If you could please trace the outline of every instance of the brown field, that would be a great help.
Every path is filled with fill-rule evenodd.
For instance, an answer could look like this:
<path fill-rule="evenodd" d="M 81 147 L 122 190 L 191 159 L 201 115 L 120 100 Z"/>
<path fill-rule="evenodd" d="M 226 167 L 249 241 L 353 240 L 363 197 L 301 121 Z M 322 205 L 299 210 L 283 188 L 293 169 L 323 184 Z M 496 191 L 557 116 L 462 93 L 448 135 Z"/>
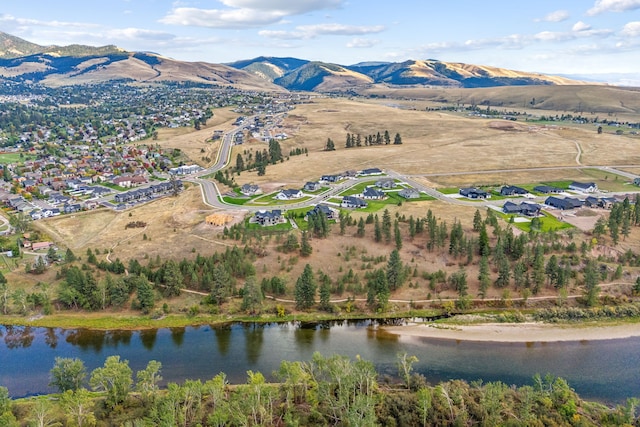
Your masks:
<path fill-rule="evenodd" d="M 609 86 L 605 85 L 592 85 L 574 86 L 570 85 L 534 86 L 510 86 L 466 89 L 450 88 L 388 87 L 384 85 L 377 85 L 361 92 L 365 95 L 374 95 L 392 99 L 384 102 L 393 102 L 397 99 L 409 106 L 422 105 L 412 103 L 418 101 L 431 106 L 459 105 L 464 106 L 476 105 L 485 106 L 490 104 L 491 108 L 522 111 L 536 115 L 547 115 L 551 113 L 581 115 L 585 117 L 596 117 L 625 121 L 629 120 L 637 121 L 637 115 L 640 111 L 640 103 L 639 88 Z M 530 104 L 535 97 L 535 105 Z"/>
<path fill-rule="evenodd" d="M 266 175 L 262 177 L 246 172 L 235 180 L 241 183 L 250 182 L 260 183 L 277 182 L 295 185 L 319 178 L 321 174 L 368 167 L 387 168 L 406 174 L 439 173 L 558 166 L 640 164 L 640 148 L 634 139 L 607 134 L 597 135 L 595 131 L 570 127 L 530 125 L 526 123 L 468 118 L 446 113 L 407 110 L 352 100 L 323 98 L 296 107 L 285 121 L 284 128 L 292 130 L 293 137 L 281 143 L 285 156 L 292 148 L 303 147 L 309 149 L 309 156 L 293 156 L 290 161 L 268 167 Z M 392 137 L 398 132 L 402 135 L 403 145 L 365 147 L 345 149 L 346 132 L 366 135 L 389 130 Z M 336 152 L 323 152 L 328 137 L 334 139 Z M 243 145 L 242 150 L 254 148 L 263 149 L 267 144 L 255 142 Z M 578 156 L 578 146 L 582 154 Z"/>
<path fill-rule="evenodd" d="M 215 162 L 220 145 L 220 140 L 213 142 L 211 139 L 214 130 L 218 130 L 229 131 L 232 127 L 232 123 L 240 114 L 232 112 L 228 107 L 223 109 L 215 109 L 213 117 L 208 120 L 206 125 L 202 126 L 201 130 L 197 131 L 193 128 L 177 128 L 173 129 L 163 128 L 158 131 L 158 139 L 151 143 L 156 144 L 165 149 L 179 148 L 190 161 L 204 167 L 209 166 Z M 204 162 L 203 157 L 211 158 L 211 162 Z"/>
<path fill-rule="evenodd" d="M 168 197 L 122 212 L 104 209 L 33 222 L 34 226 L 46 233 L 60 246 L 71 248 L 77 256 L 83 256 L 88 249 L 101 251 L 98 259 L 105 259 L 107 252 L 111 250 L 110 259 L 128 260 L 134 258 L 143 263 L 144 259 L 159 256 L 163 259 L 189 257 L 196 253 L 208 254 L 229 244 L 218 239 L 218 235 L 223 228 L 205 224 L 205 218 L 214 211 L 202 203 L 200 189 L 192 185 L 176 198 Z M 143 221 L 147 223 L 147 228 L 133 228 L 125 229 L 125 225 L 133 221 Z M 243 216 L 235 212 L 235 217 Z"/>

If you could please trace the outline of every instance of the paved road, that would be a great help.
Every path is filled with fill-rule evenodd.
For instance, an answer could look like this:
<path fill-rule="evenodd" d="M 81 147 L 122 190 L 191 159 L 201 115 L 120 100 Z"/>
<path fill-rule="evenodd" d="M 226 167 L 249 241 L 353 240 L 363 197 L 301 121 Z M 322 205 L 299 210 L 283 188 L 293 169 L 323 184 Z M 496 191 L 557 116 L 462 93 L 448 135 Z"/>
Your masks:
<path fill-rule="evenodd" d="M 329 199 L 360 183 L 370 181 L 375 178 L 371 176 L 345 180 L 331 187 L 328 191 L 298 203 L 275 204 L 262 207 L 256 206 L 241 206 L 224 202 L 221 193 L 213 179 L 205 179 L 204 176 L 209 176 L 222 169 L 228 165 L 235 136 L 238 132 L 243 132 L 252 121 L 254 117 L 248 117 L 242 125 L 224 135 L 217 159 L 214 165 L 199 172 L 183 177 L 183 181 L 192 182 L 200 186 L 204 203 L 212 207 L 222 209 L 239 209 L 251 212 L 267 209 L 280 209 L 285 210 L 309 207 Z M 591 168 L 617 174 L 632 179 L 640 176 L 620 170 L 624 168 L 640 168 L 640 165 L 589 166 L 580 164 L 579 166 L 559 166 L 512 169 L 496 169 L 476 171 L 445 172 L 404 175 L 389 169 L 385 173 L 390 177 L 403 181 L 420 191 L 439 200 L 455 204 L 480 207 L 494 206 L 498 203 L 490 201 L 472 201 L 467 199 L 451 197 L 443 194 L 418 182 L 412 178 L 425 177 L 454 176 L 488 174 L 506 174 L 510 173 Z M 577 143 L 578 155 L 575 160 L 579 163 L 581 150 Z M 531 201 L 541 202 L 547 197 L 537 197 Z M 511 199 L 501 199 L 501 204 Z M 517 199 L 522 202 L 522 197 Z"/>

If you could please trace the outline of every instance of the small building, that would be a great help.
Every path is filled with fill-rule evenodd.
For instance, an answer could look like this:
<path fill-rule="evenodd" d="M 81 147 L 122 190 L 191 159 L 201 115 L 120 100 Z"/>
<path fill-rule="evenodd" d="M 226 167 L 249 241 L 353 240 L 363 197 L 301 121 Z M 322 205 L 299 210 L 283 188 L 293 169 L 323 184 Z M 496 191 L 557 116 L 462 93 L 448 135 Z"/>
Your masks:
<path fill-rule="evenodd" d="M 241 187 L 240 191 L 243 195 L 248 196 L 253 196 L 258 194 L 261 192 L 259 186 L 254 184 L 245 184 Z"/>
<path fill-rule="evenodd" d="M 553 207 L 562 210 L 566 210 L 575 209 L 581 207 L 583 203 L 579 200 L 574 198 L 566 197 L 562 199 L 554 196 L 549 196 L 545 201 L 545 205 Z"/>
<path fill-rule="evenodd" d="M 557 187 L 545 185 L 541 185 L 534 187 L 534 191 L 545 194 L 560 193 L 564 190 L 562 189 Z"/>
<path fill-rule="evenodd" d="M 375 186 L 379 188 L 386 189 L 390 189 L 394 188 L 398 185 L 397 184 L 394 179 L 388 178 L 384 178 L 386 179 L 380 179 L 375 182 Z"/>
<path fill-rule="evenodd" d="M 413 188 L 406 188 L 398 192 L 398 195 L 406 199 L 411 199 L 420 198 L 420 192 Z"/>
<path fill-rule="evenodd" d="M 274 210 L 270 211 L 260 211 L 255 213 L 254 217 L 254 221 L 262 226 L 272 226 L 281 223 L 285 220 L 281 210 Z"/>
<path fill-rule="evenodd" d="M 322 188 L 320 183 L 317 181 L 313 181 L 315 182 L 309 182 L 305 183 L 304 187 L 302 188 L 306 191 L 312 192 L 320 190 Z"/>
<path fill-rule="evenodd" d="M 592 193 L 598 191 L 598 188 L 596 184 L 592 182 L 586 183 L 577 182 L 573 181 L 569 186 L 569 190 L 577 191 L 585 193 Z"/>
<path fill-rule="evenodd" d="M 491 197 L 489 193 L 483 190 L 473 187 L 469 187 L 471 188 L 462 188 L 459 190 L 459 194 L 467 198 L 472 199 L 486 199 Z"/>
<path fill-rule="evenodd" d="M 275 197 L 277 200 L 289 200 L 301 198 L 303 195 L 302 191 L 297 189 L 284 189 L 279 192 Z"/>
<path fill-rule="evenodd" d="M 372 187 L 366 187 L 363 192 L 362 194 L 362 198 L 366 200 L 381 200 L 386 198 L 387 197 L 385 193 L 376 189 Z"/>
<path fill-rule="evenodd" d="M 503 186 L 500 191 L 500 195 L 503 196 L 510 196 L 523 195 L 528 193 L 528 191 L 527 190 L 520 187 L 514 186 Z"/>
<path fill-rule="evenodd" d="M 353 209 L 366 208 L 368 205 L 366 201 L 357 197 L 351 196 L 344 196 L 341 203 L 341 207 Z"/>
<path fill-rule="evenodd" d="M 633 183 L 634 185 L 639 186 L 640 186 L 640 177 L 636 178 L 634 178 Z"/>

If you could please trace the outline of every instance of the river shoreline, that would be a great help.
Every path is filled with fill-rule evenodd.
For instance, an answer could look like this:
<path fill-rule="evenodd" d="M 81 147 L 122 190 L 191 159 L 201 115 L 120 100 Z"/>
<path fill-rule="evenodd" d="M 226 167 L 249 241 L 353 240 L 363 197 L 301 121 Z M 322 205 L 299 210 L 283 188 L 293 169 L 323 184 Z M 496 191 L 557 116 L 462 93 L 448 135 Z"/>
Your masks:
<path fill-rule="evenodd" d="M 586 341 L 616 339 L 621 339 L 640 336 L 640 324 L 634 323 L 620 323 L 609 325 L 605 323 L 571 324 L 551 324 L 536 322 L 525 322 L 523 323 L 490 323 L 472 324 L 430 323 L 399 326 L 386 326 L 382 329 L 390 334 L 407 337 L 433 338 L 464 341 L 493 342 L 512 342 L 516 343 L 537 342 Z"/>

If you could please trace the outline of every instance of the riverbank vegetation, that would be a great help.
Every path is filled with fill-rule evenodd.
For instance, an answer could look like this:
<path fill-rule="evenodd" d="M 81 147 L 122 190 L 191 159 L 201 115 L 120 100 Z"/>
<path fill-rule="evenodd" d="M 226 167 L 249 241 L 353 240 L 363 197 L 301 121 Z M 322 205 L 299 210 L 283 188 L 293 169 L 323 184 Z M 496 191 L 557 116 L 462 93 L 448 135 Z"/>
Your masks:
<path fill-rule="evenodd" d="M 413 373 L 412 367 L 418 358 L 402 353 L 397 356 L 398 375 L 396 380 L 378 374 L 371 362 L 358 358 L 353 360 L 339 355 L 327 357 L 315 353 L 309 362 L 282 361 L 278 370 L 270 375 L 278 382 L 268 382 L 264 373 L 248 371 L 246 384 L 229 384 L 223 372 L 208 380 L 186 380 L 183 384 L 171 383 L 162 388 L 162 364 L 151 360 L 146 367 L 134 375 L 127 361 L 110 355 L 102 366 L 88 373 L 80 359 L 57 358 L 50 372 L 50 385 L 58 390 L 56 394 L 13 400 L 9 398 L 6 388 L 0 386 L 0 424 L 7 427 L 31 425 L 44 426 L 209 426 L 377 426 L 531 425 L 578 426 L 634 425 L 638 422 L 635 398 L 615 407 L 582 400 L 562 378 L 535 375 L 530 385 L 517 387 L 498 382 L 483 383 L 455 380 L 429 385 L 421 375 Z"/>

